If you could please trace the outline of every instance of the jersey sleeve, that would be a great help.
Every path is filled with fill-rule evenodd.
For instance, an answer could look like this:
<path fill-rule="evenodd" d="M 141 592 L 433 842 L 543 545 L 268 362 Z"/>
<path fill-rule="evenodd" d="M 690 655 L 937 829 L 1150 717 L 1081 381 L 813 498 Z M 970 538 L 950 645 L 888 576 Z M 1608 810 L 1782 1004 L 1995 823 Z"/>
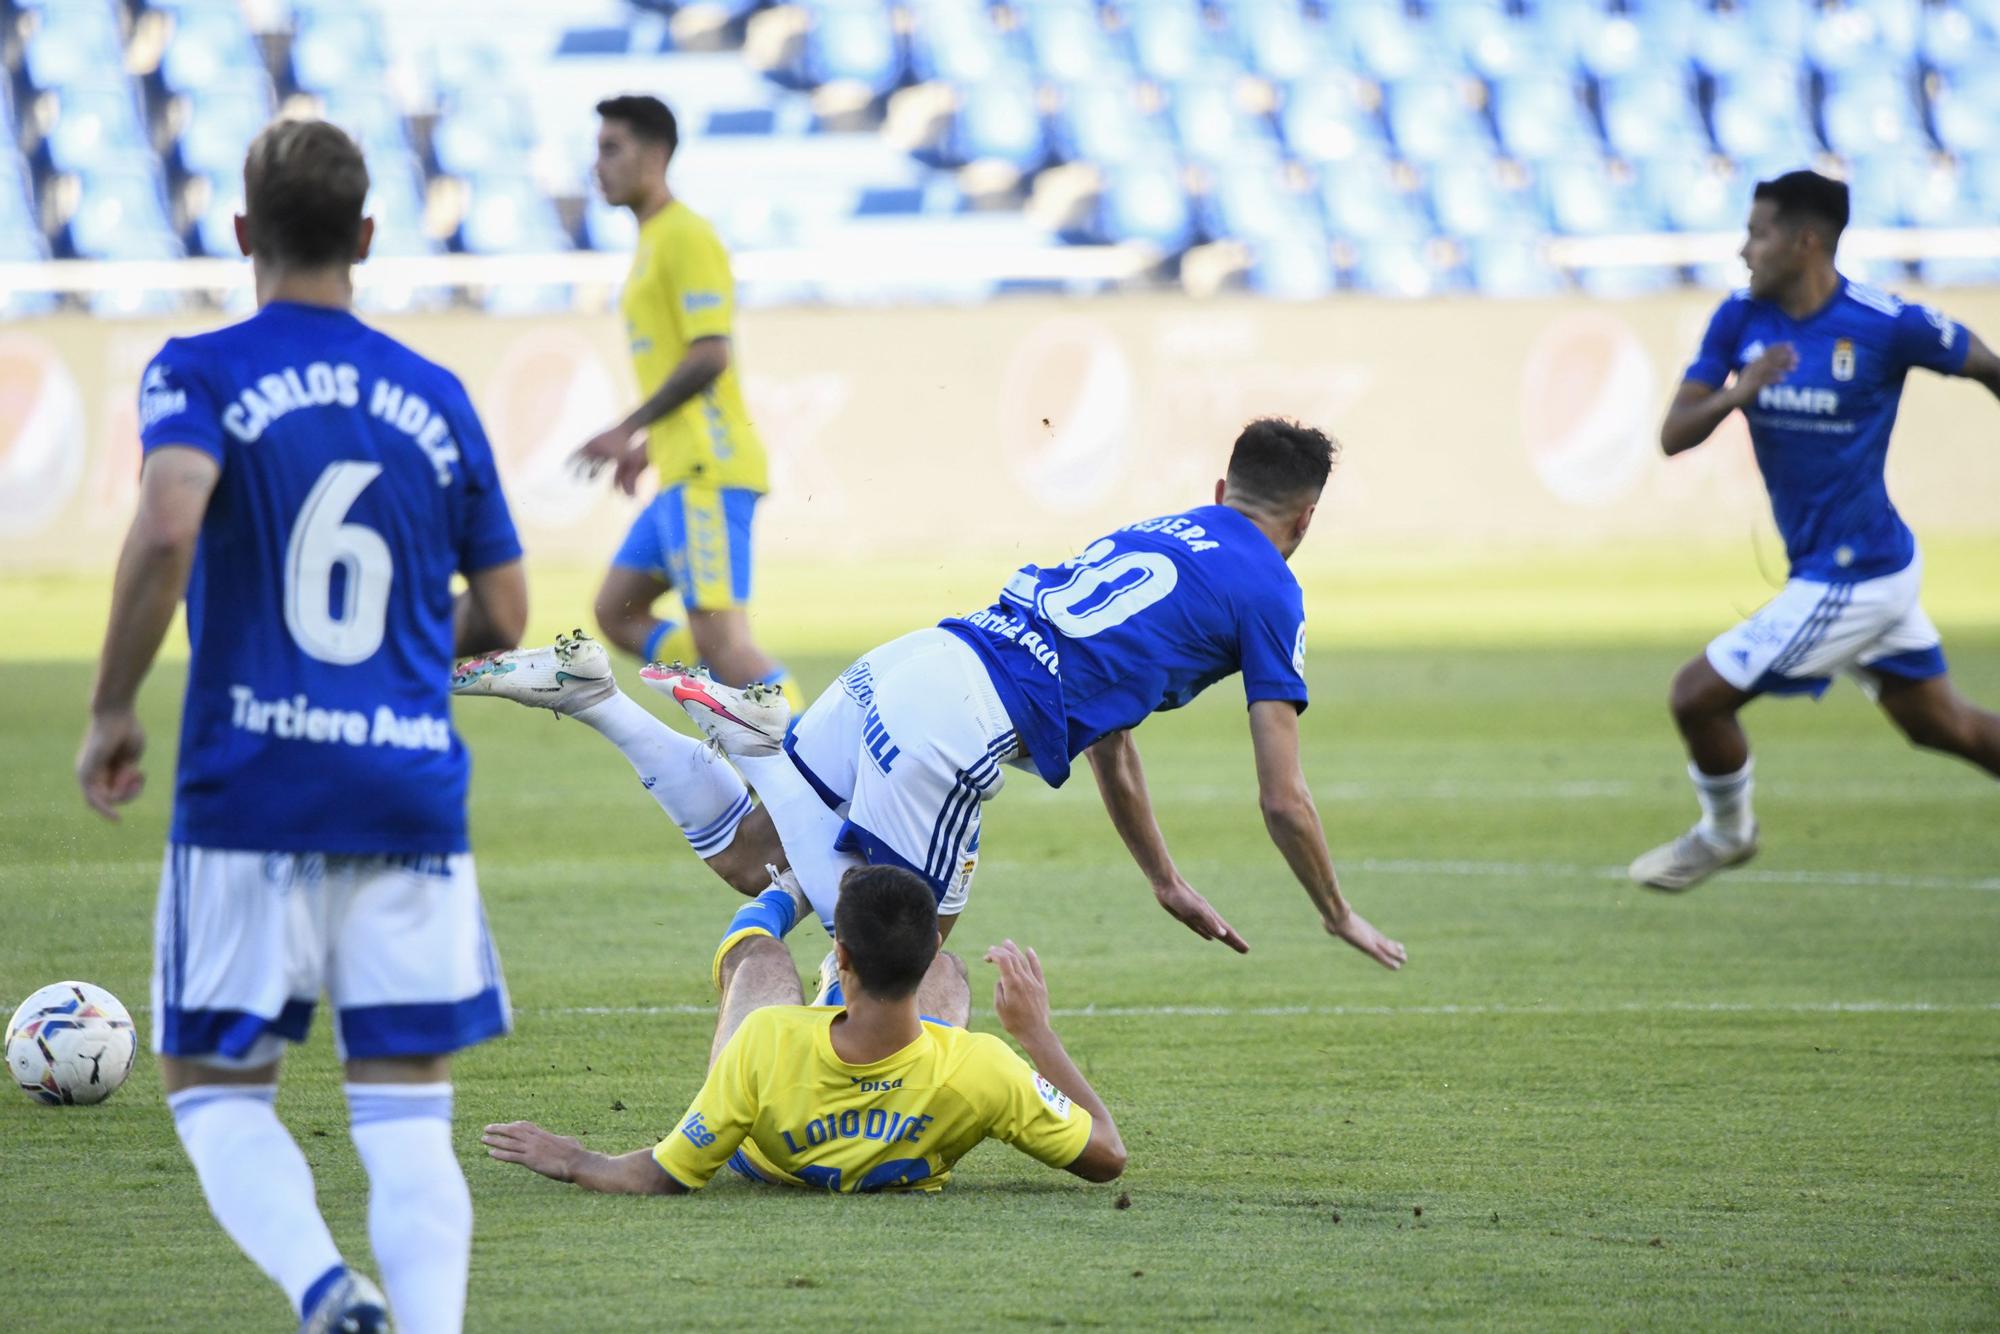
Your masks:
<path fill-rule="evenodd" d="M 522 548 L 498 474 L 497 463 L 483 427 L 462 386 L 453 383 L 454 436 L 459 445 L 464 488 L 457 546 L 458 570 L 468 575 L 521 558 Z"/>
<path fill-rule="evenodd" d="M 750 1050 L 757 1027 L 755 1014 L 746 1019 L 718 1056 L 703 1085 L 672 1132 L 654 1148 L 653 1158 L 669 1175 L 690 1189 L 700 1189 L 731 1158 L 751 1129 L 757 1110 L 755 1091 L 750 1081 Z"/>
<path fill-rule="evenodd" d="M 225 454 L 219 406 L 205 382 L 195 375 L 188 346 L 178 340 L 169 340 L 149 364 L 141 380 L 138 403 L 142 451 L 148 453 L 163 446 L 189 446 L 200 450 L 221 463 Z"/>
<path fill-rule="evenodd" d="M 1308 690 L 1303 676 L 1306 641 L 1302 590 L 1294 582 L 1285 587 L 1273 587 L 1268 595 L 1255 599 L 1239 622 L 1239 647 L 1247 703 L 1274 700 L 1293 702 L 1302 713 L 1308 704 Z"/>
<path fill-rule="evenodd" d="M 1895 317 L 1892 343 L 1896 360 L 1905 367 L 1920 367 L 1947 375 L 1956 374 L 1962 369 L 1969 353 L 1971 339 L 1962 326 L 1932 307 L 1913 303 L 1904 305 Z"/>
<path fill-rule="evenodd" d="M 1050 1167 L 1067 1168 L 1083 1152 L 1091 1134 L 1092 1116 L 1044 1078 L 998 1038 L 990 1038 L 977 1044 L 978 1075 L 984 1103 L 990 1110 L 987 1136 L 1007 1143 Z"/>
<path fill-rule="evenodd" d="M 1737 369 L 1736 356 L 1747 303 L 1738 295 L 1723 302 L 1714 313 L 1706 329 L 1695 357 L 1684 372 L 1684 379 L 1718 388 L 1726 382 L 1730 373 Z"/>
<path fill-rule="evenodd" d="M 726 252 L 715 233 L 703 227 L 689 239 L 692 243 L 668 256 L 663 268 L 669 300 L 673 303 L 672 316 L 687 343 L 706 337 L 730 336 L 734 312 L 734 289 Z"/>

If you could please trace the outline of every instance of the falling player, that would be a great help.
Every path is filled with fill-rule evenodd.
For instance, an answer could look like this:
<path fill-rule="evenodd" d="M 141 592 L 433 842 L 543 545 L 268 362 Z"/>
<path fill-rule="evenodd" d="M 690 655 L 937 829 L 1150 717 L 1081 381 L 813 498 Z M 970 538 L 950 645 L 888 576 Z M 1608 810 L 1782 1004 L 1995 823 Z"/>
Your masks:
<path fill-rule="evenodd" d="M 368 175 L 358 147 L 323 122 L 279 121 L 250 145 L 237 238 L 252 260 L 259 313 L 232 327 L 167 343 L 146 371 L 139 400 L 144 451 L 139 508 L 122 550 L 78 773 L 87 802 L 108 818 L 141 793 L 144 739 L 133 702 L 185 593 L 190 651 L 172 820 L 158 907 L 153 995 L 154 1041 L 175 1126 L 218 1223 L 289 1296 L 306 1331 L 387 1329 L 382 1293 L 346 1267 L 317 1208 L 312 1170 L 273 1110 L 283 1048 L 303 1039 L 322 989 L 333 1003 L 354 1143 L 369 1180 L 369 1235 L 398 1328 L 415 1333 L 461 1328 L 473 1218 L 451 1137 L 450 1053 L 507 1031 L 509 1006 L 483 915 L 465 828 L 468 758 L 448 719 L 452 657 L 517 643 L 527 612 L 519 545 L 482 428 L 458 380 L 353 316 L 350 267 L 369 252 Z"/>
<path fill-rule="evenodd" d="M 1111 1116 L 1052 1030 L 1039 960 L 1009 941 L 987 953 L 999 969 L 995 1013 L 1036 1065 L 1032 1068 L 994 1036 L 965 1032 L 970 990 L 961 968 L 931 969 L 940 945 L 935 901 L 923 879 L 894 866 L 852 870 L 843 885 L 835 920 L 835 960 L 846 998 L 838 1007 L 805 1005 L 793 960 L 779 940 L 801 908 L 789 889 L 773 887 L 735 914 L 717 955 L 719 1013 L 707 1079 L 673 1132 L 655 1147 L 610 1157 L 526 1121 L 486 1127 L 491 1156 L 605 1194 L 682 1194 L 702 1187 L 723 1167 L 750 1180 L 852 1193 L 943 1187 L 956 1161 L 987 1137 L 1006 1141 L 1039 1160 L 1094 1182 L 1115 1179 L 1124 1169 L 1125 1151 Z"/>
<path fill-rule="evenodd" d="M 1334 444 L 1317 430 L 1268 418 L 1250 423 L 1236 441 L 1213 505 L 1126 526 L 1058 566 L 1019 570 L 991 608 L 904 636 L 861 657 L 787 730 L 789 710 L 769 688 L 733 689 L 691 674 L 650 666 L 641 677 L 676 700 L 740 765 L 764 804 L 729 854 L 741 864 L 774 832 L 815 911 L 830 927 L 843 874 L 860 864 L 896 864 L 921 875 L 936 896 L 946 935 L 966 903 L 980 848 L 980 807 L 1002 790 L 1005 766 L 1020 767 L 1059 787 L 1077 755 L 1087 756 L 1110 818 L 1162 907 L 1198 934 L 1244 952 L 1249 946 L 1179 873 L 1155 819 L 1132 730 L 1152 712 L 1179 707 L 1225 676 L 1242 673 L 1265 829 L 1312 900 L 1326 930 L 1392 970 L 1405 962 L 1405 951 L 1355 912 L 1342 895 L 1300 761 L 1299 716 L 1307 704 L 1303 594 L 1287 563 L 1307 532 L 1332 465 Z M 556 648 L 508 653 L 464 664 L 454 688 L 595 718 L 616 699 L 635 716 L 610 732 L 660 800 L 662 791 L 707 780 L 698 749 L 616 692 L 601 646 L 567 639 Z"/>
<path fill-rule="evenodd" d="M 1635 882 L 1660 890 L 1681 891 L 1756 854 L 1760 830 L 1751 810 L 1752 760 L 1738 712 L 1761 694 L 1822 694 L 1836 672 L 1850 672 L 1912 743 L 1968 760 L 2000 776 L 2000 716 L 1972 705 L 1952 687 L 1936 629 L 1918 602 L 1923 562 L 1912 534 L 1887 497 L 1884 460 L 1906 374 L 1913 366 L 1976 380 L 2000 397 L 2000 360 L 1970 331 L 1930 309 L 1849 281 L 1835 269 L 1835 249 L 1850 212 L 1845 184 L 1800 170 L 1756 186 L 1743 252 L 1751 283 L 1720 305 L 1661 427 L 1661 446 L 1670 457 L 1697 447 L 1733 412 L 1743 410 L 1790 563 L 1788 583 L 1755 616 L 1721 635 L 1682 668 L 1673 682 L 1669 704 L 1687 747 L 1702 818 L 1684 835 L 1637 858 L 1629 870 Z"/>
<path fill-rule="evenodd" d="M 596 597 L 595 618 L 608 641 L 642 659 L 700 661 L 725 683 L 777 683 L 795 704 L 802 703 L 788 674 L 752 638 L 747 608 L 752 590 L 752 519 L 768 481 L 765 452 L 744 406 L 732 340 L 734 286 L 725 250 L 709 223 L 672 194 L 665 177 L 679 138 L 671 109 L 654 97 L 629 94 L 601 101 L 596 177 L 607 203 L 630 210 L 639 223 L 638 243 L 620 304 L 634 369 L 647 398 L 627 416 L 583 445 L 578 456 L 594 472 L 610 464 L 618 487 L 630 495 L 650 464 L 660 489 L 630 528 Z M 687 622 L 656 615 L 654 605 L 678 588 Z"/>

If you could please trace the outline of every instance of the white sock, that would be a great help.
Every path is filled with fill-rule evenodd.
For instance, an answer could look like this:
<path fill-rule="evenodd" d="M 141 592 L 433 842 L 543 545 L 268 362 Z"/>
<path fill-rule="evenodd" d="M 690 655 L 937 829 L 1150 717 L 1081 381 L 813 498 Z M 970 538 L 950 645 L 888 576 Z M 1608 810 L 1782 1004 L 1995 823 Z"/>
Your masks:
<path fill-rule="evenodd" d="M 1697 830 L 1709 841 L 1726 846 L 1739 845 L 1748 841 L 1754 828 L 1751 801 L 1753 786 L 1753 760 L 1747 760 L 1742 769 L 1734 774 L 1709 776 L 1690 764 L 1689 773 L 1695 787 L 1702 814 Z"/>
<path fill-rule="evenodd" d="M 792 870 L 826 929 L 830 932 L 841 878 L 850 868 L 867 864 L 860 855 L 837 851 L 834 845 L 845 821 L 830 809 L 785 753 L 770 756 L 739 757 L 738 763 L 771 817 Z"/>
<path fill-rule="evenodd" d="M 611 741 L 627 758 L 654 799 L 682 831 L 699 857 L 707 858 L 729 847 L 739 824 L 752 808 L 748 789 L 730 764 L 699 742 L 671 728 L 630 697 L 617 691 L 606 699 L 571 715 Z"/>
<path fill-rule="evenodd" d="M 172 1093 L 166 1098 L 182 1143 L 194 1165 L 213 1215 L 238 1247 L 287 1293 L 296 1311 L 310 1286 L 343 1261 L 317 1208 L 312 1172 L 299 1148 L 274 1114 L 276 1085 L 202 1085 Z"/>
<path fill-rule="evenodd" d="M 370 1180 L 369 1235 L 396 1327 L 407 1334 L 457 1334 L 463 1323 L 473 1219 L 470 1193 L 454 1152 L 451 1137 L 451 1084 L 349 1084 L 345 1087 L 351 1111 L 351 1136 Z"/>

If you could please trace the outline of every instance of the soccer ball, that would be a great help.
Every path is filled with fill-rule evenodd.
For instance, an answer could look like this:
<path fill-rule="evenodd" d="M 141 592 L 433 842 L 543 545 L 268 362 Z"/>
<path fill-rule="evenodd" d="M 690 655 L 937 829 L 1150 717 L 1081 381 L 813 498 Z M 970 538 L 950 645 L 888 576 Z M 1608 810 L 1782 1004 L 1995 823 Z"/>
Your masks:
<path fill-rule="evenodd" d="M 80 981 L 66 981 L 41 988 L 24 1001 L 8 1023 L 5 1039 L 8 1066 L 16 1082 L 28 1095 L 51 1105 L 95 1104 L 106 1099 L 125 1082 L 136 1055 L 136 1034 L 129 1013 L 119 1000 L 105 989 Z"/>

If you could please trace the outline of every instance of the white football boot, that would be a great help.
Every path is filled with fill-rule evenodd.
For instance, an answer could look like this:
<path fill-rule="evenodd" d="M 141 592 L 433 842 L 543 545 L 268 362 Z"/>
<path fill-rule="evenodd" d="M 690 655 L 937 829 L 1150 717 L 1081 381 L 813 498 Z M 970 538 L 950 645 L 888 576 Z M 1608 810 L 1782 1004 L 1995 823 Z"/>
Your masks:
<path fill-rule="evenodd" d="M 1696 827 L 1635 859 L 1629 867 L 1630 878 L 1640 886 L 1668 892 L 1679 892 L 1692 888 L 1716 873 L 1747 862 L 1759 851 L 1758 828 L 1753 825 L 1747 838 L 1740 843 L 1724 844 L 1713 842 Z"/>
<path fill-rule="evenodd" d="M 609 658 L 604 646 L 579 630 L 558 636 L 553 646 L 503 652 L 467 659 L 456 666 L 450 689 L 455 696 L 497 696 L 526 706 L 551 710 L 560 715 L 569 715 L 608 699 L 617 689 Z"/>
<path fill-rule="evenodd" d="M 835 952 L 829 951 L 822 961 L 819 971 L 820 986 L 809 1004 L 815 1006 L 840 1006 L 845 1004 Z"/>
<path fill-rule="evenodd" d="M 641 668 L 640 676 L 646 683 L 681 706 L 708 739 L 725 754 L 744 757 L 770 756 L 780 752 L 791 717 L 791 709 L 779 686 L 757 682 L 741 688 L 728 686 L 714 680 L 707 672 L 677 664 L 654 664 Z"/>

